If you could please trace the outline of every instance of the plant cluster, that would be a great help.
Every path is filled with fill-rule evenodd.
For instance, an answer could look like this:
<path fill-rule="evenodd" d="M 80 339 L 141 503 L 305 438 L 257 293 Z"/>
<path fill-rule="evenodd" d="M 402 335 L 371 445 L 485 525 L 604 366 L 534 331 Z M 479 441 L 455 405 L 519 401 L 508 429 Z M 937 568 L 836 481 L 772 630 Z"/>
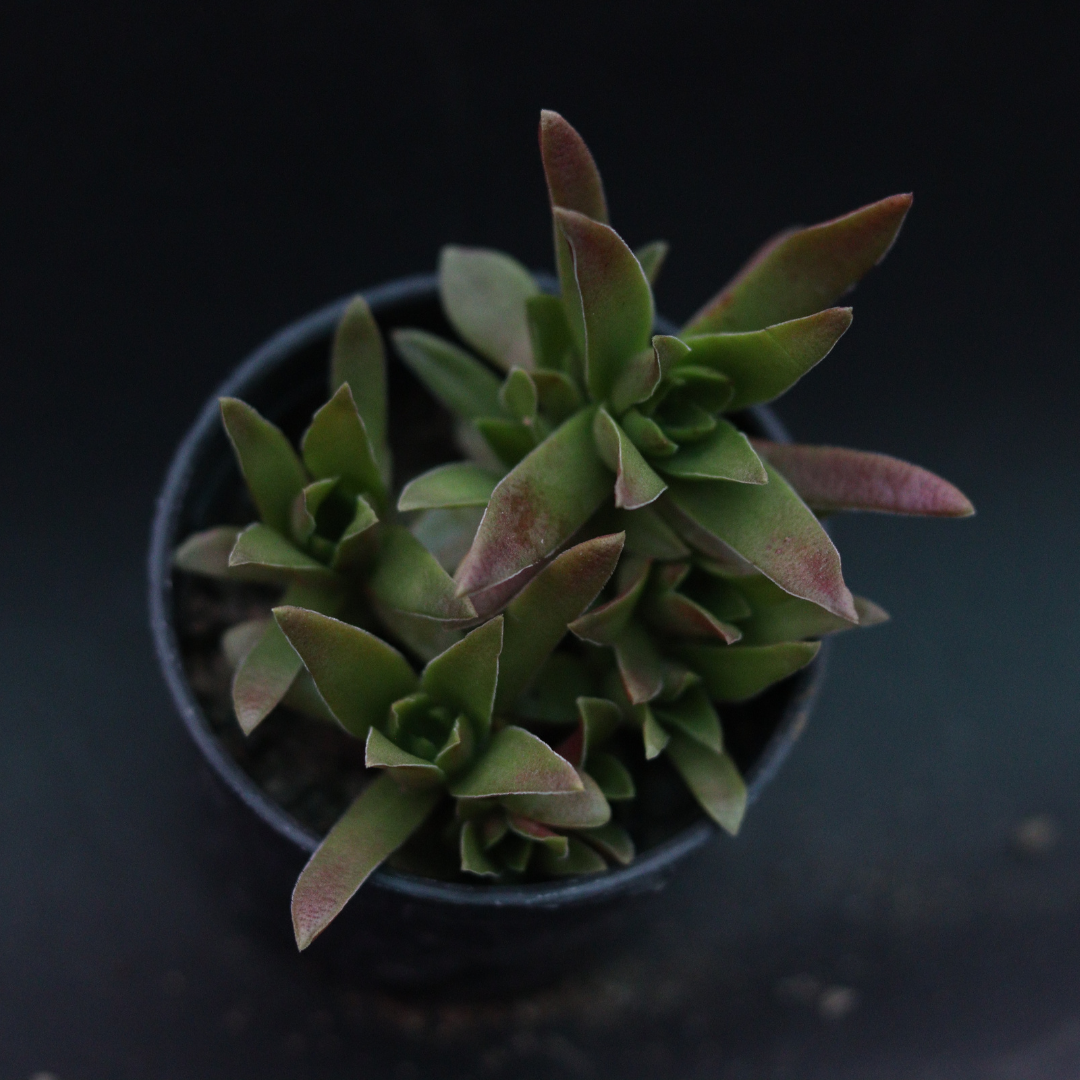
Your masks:
<path fill-rule="evenodd" d="M 498 251 L 449 247 L 440 254 L 439 285 L 443 309 L 461 344 L 411 328 L 391 335 L 398 356 L 453 416 L 463 460 L 447 462 L 395 488 L 389 447 L 384 343 L 362 297 L 348 307 L 332 344 L 330 399 L 314 416 L 297 452 L 279 429 L 239 400 L 222 399 L 223 420 L 260 519 L 244 529 L 218 527 L 189 538 L 175 554 L 178 568 L 219 578 L 267 581 L 283 591 L 272 617 L 229 629 L 222 645 L 235 665 L 233 695 L 238 721 L 248 734 L 281 702 L 338 726 L 365 744 L 366 764 L 379 772 L 323 840 L 296 884 L 292 918 L 301 949 L 322 931 L 375 868 L 423 829 L 453 853 L 462 874 L 495 882 L 598 872 L 633 860 L 634 840 L 612 817 L 612 804 L 633 800 L 640 763 L 664 754 L 707 815 L 734 835 L 744 814 L 747 789 L 724 743 L 724 706 L 753 697 L 812 662 L 824 635 L 886 619 L 880 607 L 851 595 L 820 517 L 843 509 L 960 517 L 973 511 L 962 493 L 930 472 L 889 457 L 847 449 L 780 444 L 747 436 L 738 423 L 741 410 L 775 399 L 826 356 L 851 324 L 851 309 L 833 306 L 891 247 L 912 200 L 896 195 L 824 224 L 784 232 L 765 245 L 676 335 L 656 334 L 652 284 L 668 249 L 659 241 L 633 252 L 610 225 L 600 175 L 580 135 L 557 114 L 544 112 L 540 145 L 553 216 L 558 293 L 546 292 L 523 266 Z"/>

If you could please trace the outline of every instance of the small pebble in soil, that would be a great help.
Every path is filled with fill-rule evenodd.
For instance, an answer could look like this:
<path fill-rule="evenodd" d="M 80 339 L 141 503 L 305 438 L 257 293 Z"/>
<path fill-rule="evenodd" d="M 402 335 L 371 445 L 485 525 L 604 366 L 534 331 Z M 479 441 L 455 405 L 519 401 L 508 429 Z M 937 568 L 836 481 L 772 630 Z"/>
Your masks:
<path fill-rule="evenodd" d="M 1054 818 L 1046 814 L 1040 814 L 1027 817 L 1018 823 L 1012 830 L 1010 837 L 1012 850 L 1018 855 L 1029 858 L 1036 858 L 1048 854 L 1057 844 L 1059 837 L 1059 827 Z"/>

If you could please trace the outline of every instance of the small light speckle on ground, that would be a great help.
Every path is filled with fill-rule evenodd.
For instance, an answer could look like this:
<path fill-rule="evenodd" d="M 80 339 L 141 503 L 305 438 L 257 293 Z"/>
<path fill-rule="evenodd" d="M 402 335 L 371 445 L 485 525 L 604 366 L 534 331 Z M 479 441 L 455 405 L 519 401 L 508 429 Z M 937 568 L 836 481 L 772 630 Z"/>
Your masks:
<path fill-rule="evenodd" d="M 1039 814 L 1025 818 L 1014 827 L 1011 833 L 1011 843 L 1015 852 L 1023 856 L 1034 858 L 1048 854 L 1057 844 L 1059 837 L 1059 827 L 1054 818 L 1046 814 Z"/>
<path fill-rule="evenodd" d="M 840 1020 L 850 1014 L 856 1007 L 858 1003 L 858 992 L 852 988 L 841 986 L 834 986 L 824 989 L 818 1001 L 818 1013 L 825 1020 Z"/>

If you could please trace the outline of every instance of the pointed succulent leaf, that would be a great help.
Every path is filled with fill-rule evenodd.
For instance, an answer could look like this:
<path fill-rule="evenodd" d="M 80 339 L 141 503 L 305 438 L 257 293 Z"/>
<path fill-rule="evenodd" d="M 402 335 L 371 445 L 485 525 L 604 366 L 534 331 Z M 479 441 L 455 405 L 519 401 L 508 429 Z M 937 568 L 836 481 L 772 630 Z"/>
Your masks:
<path fill-rule="evenodd" d="M 667 560 L 685 558 L 691 551 L 674 530 L 649 506 L 635 511 L 614 511 L 614 525 L 626 532 L 626 553 L 657 559 Z"/>
<path fill-rule="evenodd" d="M 308 480 L 304 468 L 284 433 L 247 404 L 234 398 L 221 398 L 220 403 L 222 418 L 245 480 L 263 523 L 283 534 L 288 534 L 292 503 Z"/>
<path fill-rule="evenodd" d="M 727 410 L 735 395 L 735 388 L 728 377 L 708 367 L 686 362 L 668 377 L 669 388 L 663 400 L 670 407 L 677 403 L 690 402 L 710 413 Z"/>
<path fill-rule="evenodd" d="M 666 747 L 670 739 L 670 734 L 659 721 L 649 705 L 643 703 L 636 706 L 636 711 L 640 714 L 642 725 L 642 732 L 645 756 L 647 760 L 655 759 Z"/>
<path fill-rule="evenodd" d="M 585 334 L 586 379 L 589 391 L 595 400 L 602 401 L 608 397 L 629 359 L 649 346 L 654 315 L 651 289 L 639 264 L 631 251 L 613 229 L 577 212 L 555 208 L 555 220 L 573 251 L 574 271 Z"/>
<path fill-rule="evenodd" d="M 487 749 L 469 772 L 451 782 L 449 790 L 456 798 L 478 798 L 504 795 L 578 792 L 584 790 L 582 781 L 572 766 L 541 739 L 522 728 L 511 725 L 495 733 Z"/>
<path fill-rule="evenodd" d="M 660 426 L 652 419 L 641 414 L 637 409 L 631 408 L 621 418 L 621 426 L 636 447 L 649 457 L 667 457 L 673 454 L 679 449 L 678 444 L 668 437 Z"/>
<path fill-rule="evenodd" d="M 926 469 L 886 455 L 834 447 L 779 444 L 763 440 L 754 440 L 755 448 L 784 475 L 788 482 L 813 510 L 824 513 L 842 510 L 858 510 L 913 515 L 945 517 L 964 517 L 975 513 L 972 504 L 956 487 Z"/>
<path fill-rule="evenodd" d="M 369 768 L 385 768 L 402 788 L 417 790 L 441 786 L 445 778 L 441 769 L 432 762 L 404 750 L 388 738 L 377 727 L 370 727 L 365 748 L 365 765 Z"/>
<path fill-rule="evenodd" d="M 573 380 L 561 371 L 545 370 L 537 370 L 532 373 L 532 380 L 536 388 L 540 410 L 548 420 L 555 424 L 560 424 L 580 409 L 584 403 L 582 396 Z"/>
<path fill-rule="evenodd" d="M 465 713 L 477 726 L 478 733 L 484 738 L 489 730 L 499 670 L 499 658 L 503 643 L 503 617 L 499 616 L 472 631 L 462 640 L 428 663 L 421 677 L 422 687 L 435 701 Z"/>
<path fill-rule="evenodd" d="M 620 415 L 632 406 L 642 403 L 651 398 L 659 385 L 661 377 L 661 368 L 655 351 L 652 347 L 648 347 L 628 359 L 623 369 L 615 381 L 611 391 L 611 406 L 616 414 Z"/>
<path fill-rule="evenodd" d="M 432 469 L 406 484 L 399 497 L 397 507 L 402 512 L 434 508 L 471 507 L 486 506 L 499 477 L 470 462 L 454 462 Z"/>
<path fill-rule="evenodd" d="M 446 742 L 435 758 L 435 763 L 446 775 L 453 775 L 465 768 L 472 760 L 476 746 L 476 738 L 473 724 L 464 713 L 457 717 Z"/>
<path fill-rule="evenodd" d="M 635 254 L 650 284 L 654 284 L 668 254 L 670 245 L 666 241 L 658 240 L 649 243 L 638 249 Z"/>
<path fill-rule="evenodd" d="M 662 377 L 666 377 L 680 365 L 686 362 L 690 351 L 688 346 L 678 337 L 670 335 L 654 335 L 651 340 L 661 372 Z"/>
<path fill-rule="evenodd" d="M 552 830 L 546 826 L 521 815 L 511 814 L 508 817 L 510 828 L 515 834 L 532 842 L 540 844 L 549 849 L 559 858 L 565 857 L 568 850 L 567 838 L 563 835 Z"/>
<path fill-rule="evenodd" d="M 232 698 L 238 721 L 245 735 L 249 735 L 282 700 L 303 667 L 301 659 L 275 622 L 268 620 L 258 640 L 236 667 L 232 685 Z"/>
<path fill-rule="evenodd" d="M 387 440 L 387 394 L 385 350 L 381 334 L 364 296 L 356 296 L 347 307 L 337 328 L 332 345 L 330 391 L 332 397 L 346 382 L 350 387 L 356 408 L 362 420 L 384 484 L 390 481 L 390 456 Z"/>
<path fill-rule="evenodd" d="M 465 821 L 461 828 L 459 845 L 460 855 L 460 867 L 463 872 L 482 877 L 497 878 L 501 872 L 486 852 L 481 831 L 476 820 Z"/>
<path fill-rule="evenodd" d="M 464 507 L 458 508 L 434 509 L 421 513 L 410 527 L 410 531 L 432 554 L 443 569 L 452 574 L 471 545 L 483 514 L 483 507 Z"/>
<path fill-rule="evenodd" d="M 713 820 L 732 836 L 738 833 L 746 808 L 747 795 L 745 784 L 730 756 L 725 753 L 716 753 L 694 740 L 678 732 L 674 732 L 666 749 L 668 756 L 699 804 Z"/>
<path fill-rule="evenodd" d="M 529 372 L 522 367 L 513 367 L 499 390 L 499 402 L 507 412 L 518 420 L 527 423 L 535 420 L 538 407 L 538 393 L 536 385 Z"/>
<path fill-rule="evenodd" d="M 329 832 L 300 875 L 292 896 L 292 918 L 297 945 L 302 951 L 324 930 L 371 873 L 419 828 L 440 798 L 440 791 L 403 791 L 389 776 L 380 776 L 366 788 Z"/>
<path fill-rule="evenodd" d="M 457 595 L 452 579 L 416 538 L 403 526 L 391 525 L 383 528 L 380 540 L 378 562 L 370 580 L 370 588 L 376 598 L 388 607 L 434 619 L 451 620 L 468 620 L 476 617 L 476 611 L 468 598 Z"/>
<path fill-rule="evenodd" d="M 708 610 L 714 617 L 724 622 L 740 622 L 751 616 L 752 612 L 751 606 L 729 577 L 715 574 L 712 569 L 718 565 L 700 557 L 695 560 L 695 565 L 705 572 L 694 582 L 691 594 L 696 603 Z"/>
<path fill-rule="evenodd" d="M 256 567 L 272 569 L 293 576 L 300 576 L 316 580 L 333 581 L 337 577 L 326 566 L 302 552 L 276 530 L 260 523 L 253 523 L 240 533 L 229 557 L 229 567 Z"/>
<path fill-rule="evenodd" d="M 663 660 L 653 645 L 645 629 L 637 621 L 631 621 L 614 643 L 617 665 L 624 690 L 631 703 L 636 705 L 652 700 L 663 691 L 665 671 Z"/>
<path fill-rule="evenodd" d="M 654 706 L 656 715 L 668 729 L 676 729 L 719 755 L 723 749 L 723 741 L 719 718 L 704 689 L 700 686 L 695 686 L 682 695 L 675 703 Z"/>
<path fill-rule="evenodd" d="M 611 477 L 594 449 L 592 431 L 593 411 L 585 409 L 564 423 L 529 454 L 495 488 L 476 537 L 456 576 L 460 593 L 474 592 L 500 583 L 553 552 L 584 524 L 611 491 Z"/>
<path fill-rule="evenodd" d="M 590 774 L 597 783 L 605 797 L 610 801 L 626 801 L 635 797 L 635 787 L 630 773 L 617 757 L 607 751 L 597 751 L 590 756 L 588 767 Z"/>
<path fill-rule="evenodd" d="M 675 400 L 665 403 L 657 413 L 656 418 L 669 438 L 678 443 L 688 442 L 700 439 L 712 432 L 718 425 L 718 419 L 707 411 L 691 401 Z"/>
<path fill-rule="evenodd" d="M 426 387 L 444 406 L 461 419 L 469 421 L 488 416 L 500 416 L 501 410 L 498 399 L 500 381 L 489 368 L 465 351 L 437 336 L 420 330 L 403 329 L 392 332 L 392 339 L 401 358 Z"/>
<path fill-rule="evenodd" d="M 189 536 L 176 550 L 173 557 L 173 563 L 180 570 L 217 578 L 230 578 L 237 574 L 229 565 L 229 556 L 241 531 L 239 527 L 222 525 Z"/>
<path fill-rule="evenodd" d="M 338 481 L 336 477 L 330 477 L 308 484 L 295 499 L 292 506 L 290 535 L 297 544 L 305 545 L 315 533 L 317 527 L 316 516 L 320 508 L 332 491 L 336 488 Z"/>
<path fill-rule="evenodd" d="M 656 500 L 666 489 L 666 483 L 649 465 L 630 439 L 603 406 L 595 414 L 593 433 L 598 453 L 605 464 L 617 474 L 615 485 L 615 507 L 630 510 L 639 509 Z"/>
<path fill-rule="evenodd" d="M 540 848 L 537 858 L 538 864 L 545 872 L 554 876 L 574 876 L 604 872 L 607 868 L 607 864 L 597 850 L 575 836 L 569 836 L 568 841 L 568 850 L 566 856 L 559 858 L 546 848 Z"/>
<path fill-rule="evenodd" d="M 231 626 L 221 636 L 221 649 L 229 666 L 234 670 L 259 642 L 269 624 L 273 622 L 273 618 L 254 618 Z"/>
<path fill-rule="evenodd" d="M 709 610 L 683 594 L 670 591 L 650 598 L 644 609 L 647 620 L 654 629 L 665 635 L 683 638 L 715 638 L 731 645 L 742 637 L 743 631 L 738 627 L 719 619 Z"/>
<path fill-rule="evenodd" d="M 337 720 L 322 698 L 309 673 L 302 668 L 281 700 L 281 704 L 311 719 L 319 720 L 337 727 Z"/>
<path fill-rule="evenodd" d="M 814 602 L 840 616 L 855 622 L 856 616 L 851 595 L 843 581 L 838 552 L 813 513 L 775 469 L 767 465 L 769 482 L 763 485 L 739 484 L 726 481 L 673 481 L 669 490 L 672 505 L 701 529 L 729 546 L 787 592 Z"/>
<path fill-rule="evenodd" d="M 724 331 L 750 331 L 809 315 L 831 305 L 889 252 L 913 199 L 909 194 L 895 195 L 835 219 L 811 227 L 783 232 L 758 251 L 733 280 L 691 319 L 683 333 L 696 334 Z"/>
<path fill-rule="evenodd" d="M 522 461 L 537 446 L 537 438 L 534 429 L 517 420 L 498 418 L 482 418 L 475 421 L 475 426 L 497 458 L 505 466 L 511 469 Z"/>
<path fill-rule="evenodd" d="M 582 696 L 578 698 L 576 703 L 582 723 L 585 754 L 583 760 L 587 761 L 594 750 L 605 743 L 621 724 L 621 713 L 617 705 L 608 699 Z"/>
<path fill-rule="evenodd" d="M 685 338 L 691 350 L 688 363 L 702 365 L 726 376 L 731 380 L 735 391 L 725 408 L 732 411 L 773 400 L 781 395 L 827 355 L 850 326 L 852 319 L 851 308 L 837 307 L 755 331 L 710 334 Z"/>
<path fill-rule="evenodd" d="M 780 597 L 766 604 L 755 604 L 752 616 L 741 624 L 744 644 L 762 645 L 816 638 L 853 628 L 857 624 L 839 618 L 816 605 L 779 591 Z M 858 626 L 865 627 L 879 624 L 888 620 L 888 614 L 875 604 L 860 597 L 853 597 L 859 617 Z"/>
<path fill-rule="evenodd" d="M 611 808 L 596 782 L 587 772 L 575 773 L 582 788 L 576 792 L 564 794 L 508 795 L 499 800 L 510 812 L 556 828 L 594 828 L 607 823 L 611 817 Z"/>
<path fill-rule="evenodd" d="M 624 828 L 612 822 L 598 828 L 578 831 L 576 835 L 598 851 L 607 859 L 625 866 L 633 861 L 635 854 L 635 847 L 631 836 Z"/>
<path fill-rule="evenodd" d="M 544 294 L 529 297 L 526 303 L 526 314 L 532 351 L 536 370 L 550 370 L 569 374 L 573 372 L 575 356 L 574 340 L 564 304 L 560 297 Z"/>
<path fill-rule="evenodd" d="M 496 811 L 477 821 L 484 849 L 489 850 L 501 841 L 511 831 L 506 814 L 500 811 Z"/>
<path fill-rule="evenodd" d="M 353 398 L 350 384 L 344 382 L 331 399 L 316 412 L 302 442 L 302 454 L 306 468 L 317 478 L 336 477 L 349 495 L 366 494 L 380 508 L 386 505 L 386 493 L 371 443 Z"/>
<path fill-rule="evenodd" d="M 733 646 L 685 645 L 678 647 L 677 652 L 703 679 L 706 691 L 712 700 L 722 702 L 735 702 L 747 700 L 773 684 L 793 674 L 809 664 L 820 650 L 820 642 L 786 642 L 772 645 L 737 645 Z"/>
<path fill-rule="evenodd" d="M 570 622 L 569 629 L 578 637 L 598 645 L 612 645 L 624 633 L 644 592 L 650 571 L 650 561 L 642 559 L 635 562 L 618 596 Z"/>
<path fill-rule="evenodd" d="M 407 661 L 398 651 L 365 630 L 306 609 L 282 606 L 274 609 L 275 618 L 313 678 L 321 695 L 341 725 L 357 738 L 366 739 L 370 726 L 382 724 L 392 703 L 415 690 L 419 680 Z"/>
<path fill-rule="evenodd" d="M 335 571 L 346 572 L 368 561 L 374 556 L 377 540 L 372 528 L 379 520 L 376 512 L 363 496 L 357 495 L 355 499 L 355 514 L 339 539 L 335 549 L 331 564 Z"/>
<path fill-rule="evenodd" d="M 714 430 L 700 440 L 682 446 L 674 455 L 656 460 L 656 467 L 668 475 L 689 480 L 727 480 L 745 484 L 766 484 L 769 478 L 764 466 L 745 435 L 728 421 L 720 420 Z"/>
<path fill-rule="evenodd" d="M 528 866 L 536 845 L 520 836 L 513 834 L 505 839 L 498 852 L 499 858 L 505 867 L 516 874 L 523 874 Z"/>
<path fill-rule="evenodd" d="M 448 246 L 441 250 L 439 262 L 439 288 L 443 309 L 448 319 L 461 338 L 483 356 L 506 370 L 516 366 L 531 368 L 533 363 L 526 312 L 526 301 L 540 292 L 530 273 L 513 258 L 494 250 Z"/>

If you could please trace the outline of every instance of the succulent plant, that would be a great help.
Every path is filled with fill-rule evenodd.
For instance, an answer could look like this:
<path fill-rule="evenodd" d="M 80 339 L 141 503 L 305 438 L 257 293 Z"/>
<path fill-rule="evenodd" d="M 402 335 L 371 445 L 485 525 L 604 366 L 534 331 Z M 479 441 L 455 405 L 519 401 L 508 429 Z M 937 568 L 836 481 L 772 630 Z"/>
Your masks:
<path fill-rule="evenodd" d="M 886 456 L 839 448 L 777 444 L 744 431 L 745 409 L 777 398 L 827 355 L 851 324 L 851 309 L 833 306 L 891 248 L 912 201 L 900 194 L 814 227 L 790 230 L 773 239 L 675 335 L 656 333 L 652 284 L 668 250 L 660 241 L 633 251 L 610 226 L 600 175 L 580 135 L 556 113 L 544 112 L 540 145 L 553 216 L 558 291 L 501 252 L 448 246 L 439 258 L 442 307 L 461 344 L 415 328 L 393 333 L 397 354 L 453 416 L 462 455 L 408 481 L 392 504 L 383 347 L 375 322 L 360 298 L 346 312 L 332 348 L 331 400 L 317 412 L 297 454 L 282 433 L 241 402 L 222 401 L 223 417 L 261 520 L 245 529 L 219 528 L 191 537 L 176 553 L 178 567 L 199 573 L 270 582 L 284 590 L 273 618 L 233 627 L 223 645 L 237 663 L 233 701 L 245 732 L 282 701 L 336 724 L 365 744 L 366 765 L 380 771 L 324 839 L 301 876 L 293 898 L 294 927 L 301 949 L 323 930 L 377 865 L 389 857 L 432 868 L 433 850 L 453 853 L 451 871 L 494 882 L 599 871 L 634 858 L 633 839 L 612 817 L 611 804 L 634 800 L 636 775 L 663 754 L 705 812 L 730 834 L 738 831 L 746 806 L 746 785 L 724 743 L 724 712 L 811 663 L 825 635 L 886 620 L 881 608 L 850 593 L 822 517 L 843 509 L 960 517 L 974 512 L 959 490 L 928 471 Z"/>

